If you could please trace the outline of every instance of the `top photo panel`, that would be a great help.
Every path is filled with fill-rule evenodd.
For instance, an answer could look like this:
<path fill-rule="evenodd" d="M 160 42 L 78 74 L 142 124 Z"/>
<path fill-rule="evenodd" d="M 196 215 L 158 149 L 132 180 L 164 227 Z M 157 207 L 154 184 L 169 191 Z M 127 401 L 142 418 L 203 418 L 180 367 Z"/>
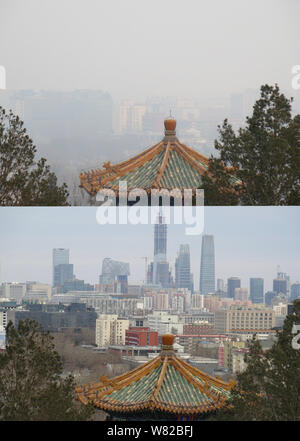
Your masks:
<path fill-rule="evenodd" d="M 0 0 L 0 206 L 241 206 L 300 205 L 300 2 L 296 0 L 189 0 L 185 2 L 177 0 L 152 1 L 140 0 L 26 0 Z"/>

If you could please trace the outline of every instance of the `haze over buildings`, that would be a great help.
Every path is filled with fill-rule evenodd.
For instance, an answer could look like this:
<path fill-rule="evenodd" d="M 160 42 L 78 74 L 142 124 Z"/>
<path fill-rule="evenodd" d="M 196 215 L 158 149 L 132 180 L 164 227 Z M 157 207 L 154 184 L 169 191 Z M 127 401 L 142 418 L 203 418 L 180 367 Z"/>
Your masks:
<path fill-rule="evenodd" d="M 46 158 L 61 182 L 66 181 L 70 190 L 70 201 L 75 205 L 87 203 L 86 199 L 78 189 L 80 172 L 99 166 L 109 160 L 115 163 L 126 159 L 159 140 L 163 132 L 163 120 L 169 113 L 170 107 L 177 122 L 178 135 L 183 142 L 207 156 L 214 152 L 214 141 L 218 136 L 217 127 L 226 117 L 237 128 L 244 124 L 245 118 L 250 113 L 262 83 L 277 84 L 286 95 L 294 97 L 293 110 L 300 113 L 299 93 L 292 88 L 292 66 L 299 64 L 298 55 L 299 28 L 296 17 L 300 15 L 300 4 L 295 0 L 236 1 L 202 1 L 190 0 L 188 7 L 180 1 L 148 2 L 144 0 L 131 0 L 129 5 L 120 0 L 98 2 L 91 0 L 87 3 L 80 0 L 44 0 L 43 5 L 38 1 L 2 0 L 0 8 L 0 64 L 6 68 L 7 90 L 0 90 L 0 105 L 12 110 L 19 115 L 37 147 L 38 155 Z M 165 24 L 167 16 L 174 29 L 181 29 L 176 37 Z M 14 38 L 7 38 L 13 32 Z"/>

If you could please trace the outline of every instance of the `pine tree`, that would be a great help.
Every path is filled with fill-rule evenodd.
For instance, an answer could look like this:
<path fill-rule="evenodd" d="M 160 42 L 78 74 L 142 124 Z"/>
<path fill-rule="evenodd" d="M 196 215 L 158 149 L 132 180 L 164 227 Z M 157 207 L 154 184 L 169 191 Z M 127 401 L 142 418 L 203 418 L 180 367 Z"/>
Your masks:
<path fill-rule="evenodd" d="M 15 115 L 12 112 L 6 113 L 4 109 L 0 106 L 0 205 L 25 206 L 55 206 L 68 205 L 67 201 L 68 195 L 67 187 L 65 183 L 60 186 L 57 185 L 57 178 L 55 174 L 51 172 L 45 158 L 42 158 L 38 161 L 35 160 L 36 148 L 27 133 L 22 121 Z"/>
<path fill-rule="evenodd" d="M 247 367 L 244 372 L 237 374 L 237 383 L 232 391 L 227 410 L 220 414 L 220 419 L 238 420 L 247 421 L 300 421 L 300 349 L 295 349 L 292 344 L 295 335 L 293 330 L 295 324 L 300 324 L 300 300 L 295 300 L 293 307 L 293 312 L 286 317 L 282 331 L 278 332 L 277 339 L 270 350 L 263 352 L 260 343 L 255 338 L 250 342 L 249 352 L 245 357 Z"/>
<path fill-rule="evenodd" d="M 62 378 L 62 363 L 52 341 L 53 337 L 47 332 L 43 332 L 42 327 L 36 322 L 28 319 L 24 321 L 20 320 L 16 329 L 10 321 L 6 328 L 6 336 L 7 342 L 5 351 L 0 354 L 0 421 L 45 421 L 86 420 L 90 418 L 93 412 L 92 408 L 75 401 L 75 385 L 73 376 Z"/>
<path fill-rule="evenodd" d="M 218 126 L 219 140 L 215 140 L 215 147 L 219 152 L 219 157 L 211 156 L 208 171 L 203 178 L 203 185 L 205 196 L 205 204 L 210 205 L 300 205 L 300 114 L 292 118 L 291 109 L 292 98 L 288 99 L 280 91 L 278 85 L 273 86 L 263 85 L 261 89 L 261 95 L 254 105 L 252 116 L 246 118 L 245 128 L 240 128 L 236 134 L 226 118 L 222 126 Z M 238 180 L 232 179 L 233 174 Z"/>

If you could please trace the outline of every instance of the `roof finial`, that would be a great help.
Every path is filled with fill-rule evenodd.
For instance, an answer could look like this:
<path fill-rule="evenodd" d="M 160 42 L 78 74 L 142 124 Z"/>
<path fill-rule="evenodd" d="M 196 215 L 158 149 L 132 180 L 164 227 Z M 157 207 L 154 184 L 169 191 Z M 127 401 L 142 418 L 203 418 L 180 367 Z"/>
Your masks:
<path fill-rule="evenodd" d="M 169 117 L 172 118 L 173 118 L 171 110 L 171 107 L 170 109 L 170 113 Z"/>

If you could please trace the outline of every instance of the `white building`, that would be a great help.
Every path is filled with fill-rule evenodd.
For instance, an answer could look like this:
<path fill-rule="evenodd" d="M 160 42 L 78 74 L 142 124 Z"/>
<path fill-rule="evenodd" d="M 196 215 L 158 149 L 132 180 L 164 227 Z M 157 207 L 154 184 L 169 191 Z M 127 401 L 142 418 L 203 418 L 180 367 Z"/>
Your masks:
<path fill-rule="evenodd" d="M 26 285 L 26 293 L 24 299 L 27 300 L 36 301 L 34 300 L 48 302 L 51 298 L 52 289 L 51 285 L 37 282 L 27 282 Z"/>
<path fill-rule="evenodd" d="M 191 305 L 192 309 L 201 309 L 201 311 L 204 307 L 204 295 L 198 294 L 200 293 L 196 293 L 191 296 L 192 303 Z"/>
<path fill-rule="evenodd" d="M 96 321 L 96 336 L 95 340 L 98 347 L 106 347 L 110 345 L 125 345 L 125 334 L 127 329 L 129 329 L 129 320 L 125 319 L 118 319 L 118 315 L 108 314 L 101 314 Z"/>
<path fill-rule="evenodd" d="M 180 320 L 178 315 L 174 314 L 170 314 L 165 311 L 154 311 L 153 313 L 148 315 L 148 325 L 152 331 L 157 331 L 161 335 L 168 333 L 172 333 L 181 334 L 183 333 L 183 322 Z"/>
<path fill-rule="evenodd" d="M 215 329 L 220 332 L 230 333 L 231 332 L 248 332 L 267 331 L 274 327 L 275 323 L 275 312 L 270 308 L 255 306 L 247 307 L 249 306 L 230 306 L 230 309 L 223 309 L 215 311 Z"/>
<path fill-rule="evenodd" d="M 0 297 L 3 297 L 12 300 L 12 299 L 16 301 L 18 303 L 22 303 L 22 300 L 26 293 L 26 283 L 12 282 L 8 282 L 10 283 L 3 283 L 1 287 L 1 293 Z"/>

